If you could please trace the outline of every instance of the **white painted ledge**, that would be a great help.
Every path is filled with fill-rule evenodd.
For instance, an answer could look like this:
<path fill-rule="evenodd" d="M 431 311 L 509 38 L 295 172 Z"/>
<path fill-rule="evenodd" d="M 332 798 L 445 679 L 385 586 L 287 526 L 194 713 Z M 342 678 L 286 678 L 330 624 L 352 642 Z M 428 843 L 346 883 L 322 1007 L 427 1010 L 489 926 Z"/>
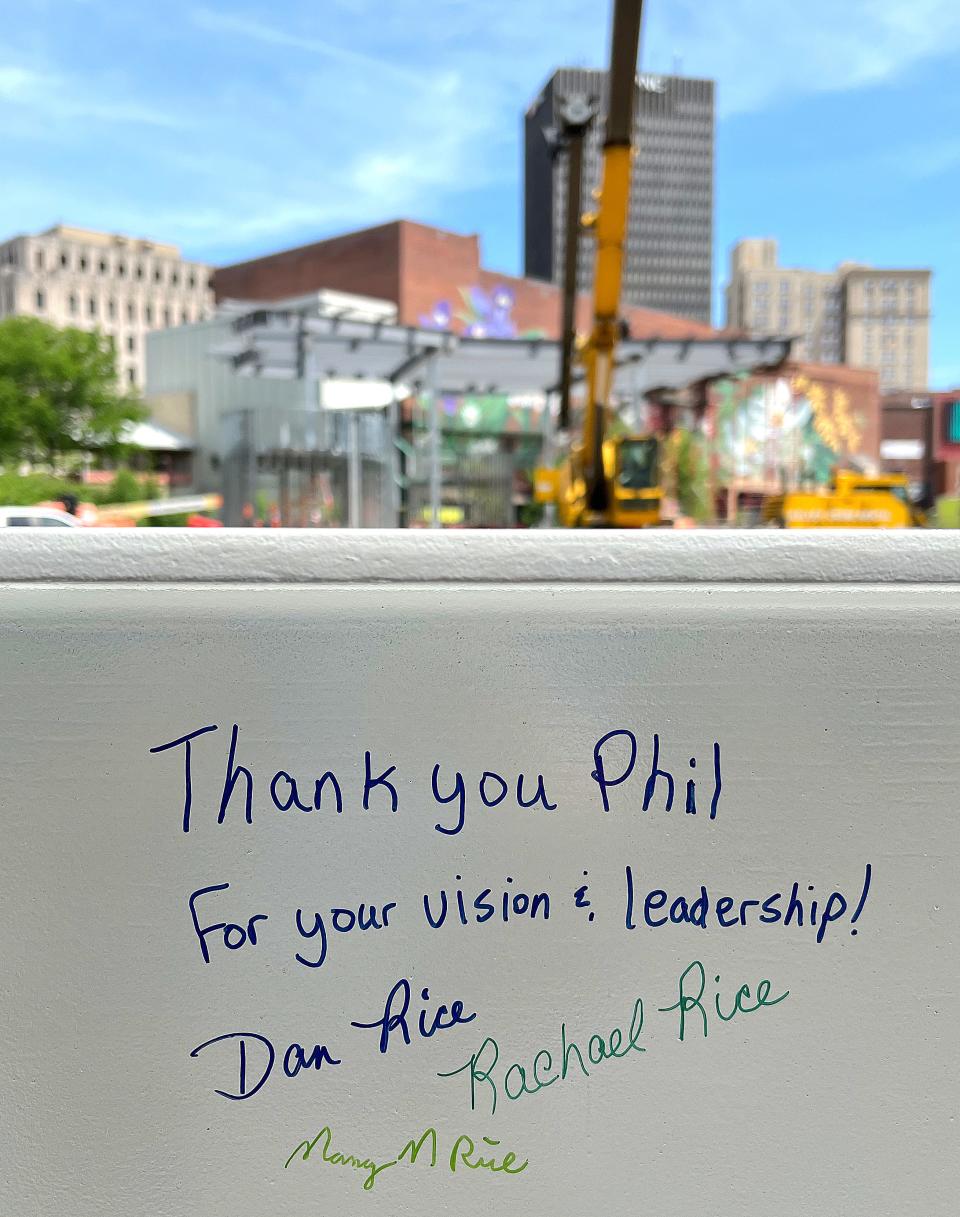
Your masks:
<path fill-rule="evenodd" d="M 822 530 L 798 531 L 746 530 L 577 532 L 573 531 L 227 530 L 53 530 L 12 529 L 0 531 L 0 583 L 229 583 L 233 584 L 426 583 L 870 583 L 960 583 L 960 531 Z"/>

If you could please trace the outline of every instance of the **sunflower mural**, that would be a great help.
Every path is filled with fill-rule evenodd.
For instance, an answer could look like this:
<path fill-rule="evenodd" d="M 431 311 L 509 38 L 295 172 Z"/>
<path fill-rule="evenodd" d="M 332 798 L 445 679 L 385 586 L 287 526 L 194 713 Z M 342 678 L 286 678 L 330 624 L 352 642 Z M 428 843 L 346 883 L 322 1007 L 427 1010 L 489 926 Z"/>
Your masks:
<path fill-rule="evenodd" d="M 806 483 L 827 484 L 836 465 L 843 464 L 860 451 L 863 441 L 864 419 L 851 410 L 849 397 L 843 389 L 798 374 L 789 379 L 783 378 L 759 383 L 744 376 L 728 379 L 717 386 L 717 447 L 718 473 L 722 481 L 765 483 L 786 481 L 790 487 Z"/>

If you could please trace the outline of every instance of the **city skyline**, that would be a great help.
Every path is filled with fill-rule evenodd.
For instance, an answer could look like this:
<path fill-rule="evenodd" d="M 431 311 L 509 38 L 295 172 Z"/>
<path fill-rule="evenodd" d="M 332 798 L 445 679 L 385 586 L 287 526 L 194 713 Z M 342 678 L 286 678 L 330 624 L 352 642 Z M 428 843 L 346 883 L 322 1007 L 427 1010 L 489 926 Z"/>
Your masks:
<path fill-rule="evenodd" d="M 9 15 L 0 64 L 0 132 L 9 165 L 0 210 L 0 237 L 63 223 L 142 235 L 179 244 L 190 259 L 221 264 L 401 216 L 481 235 L 491 265 L 510 273 L 522 265 L 521 109 L 558 65 L 602 66 L 607 56 L 607 5 L 496 0 L 471 13 L 449 0 L 425 9 L 400 0 L 386 11 L 363 0 L 332 0 L 321 13 L 301 2 L 276 5 L 267 17 L 253 4 L 219 8 L 175 0 L 162 14 L 124 12 L 102 0 L 50 0 Z M 931 388 L 960 383 L 960 352 L 952 343 L 960 324 L 959 260 L 953 211 L 960 180 L 959 101 L 952 81 L 960 50 L 960 13 L 952 3 L 930 0 L 921 13 L 899 0 L 858 0 L 842 10 L 816 0 L 801 13 L 785 3 L 648 3 L 640 67 L 650 73 L 678 71 L 717 79 L 718 129 L 714 320 L 722 320 L 721 292 L 729 248 L 740 236 L 777 236 L 784 264 L 827 268 L 847 260 L 886 266 L 933 267 Z"/>

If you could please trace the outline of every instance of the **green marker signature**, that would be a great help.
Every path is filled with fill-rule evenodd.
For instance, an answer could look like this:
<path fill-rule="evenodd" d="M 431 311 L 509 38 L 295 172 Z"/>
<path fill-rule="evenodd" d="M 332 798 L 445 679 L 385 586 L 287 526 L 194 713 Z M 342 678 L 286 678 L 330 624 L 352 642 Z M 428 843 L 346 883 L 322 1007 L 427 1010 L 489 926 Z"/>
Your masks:
<path fill-rule="evenodd" d="M 489 1103 L 489 1115 L 495 1114 L 501 1097 L 513 1103 L 573 1077 L 589 1078 L 594 1067 L 635 1057 L 648 1049 L 640 1043 L 644 1028 L 644 1000 L 637 996 L 629 1018 L 623 1026 L 570 1038 L 566 1022 L 561 1022 L 558 1037 L 549 1045 L 542 1046 L 524 1061 L 511 1060 L 494 1037 L 488 1035 L 462 1065 L 437 1075 L 442 1078 L 464 1077 L 471 1111 Z M 672 1004 L 654 1007 L 655 1014 L 676 1015 L 677 1038 L 682 1042 L 693 1030 L 708 1039 L 711 1029 L 778 1005 L 789 996 L 789 990 L 771 997 L 772 982 L 764 978 L 754 985 L 741 983 L 731 995 L 718 974 L 714 974 L 714 985 L 708 984 L 708 970 L 696 959 L 685 968 L 675 983 L 676 1000 Z"/>
<path fill-rule="evenodd" d="M 439 1157 L 438 1135 L 435 1129 L 427 1128 L 418 1139 L 410 1138 L 395 1157 L 379 1162 L 366 1154 L 346 1153 L 332 1149 L 333 1133 L 329 1126 L 324 1126 L 312 1140 L 301 1142 L 288 1157 L 284 1165 L 285 1170 L 296 1160 L 306 1162 L 319 1145 L 322 1162 L 335 1166 L 345 1166 L 364 1173 L 363 1191 L 372 1191 L 379 1174 L 385 1170 L 402 1164 L 415 1165 L 424 1147 L 429 1147 L 429 1165 L 436 1168 Z M 502 1142 L 483 1136 L 479 1145 L 469 1136 L 461 1134 L 454 1140 L 448 1158 L 444 1152 L 443 1165 L 453 1174 L 465 1170 L 485 1170 L 493 1174 L 517 1175 L 528 1167 L 527 1159 L 517 1166 L 517 1156 L 513 1151 L 502 1154 L 489 1154 L 489 1149 L 497 1149 Z"/>

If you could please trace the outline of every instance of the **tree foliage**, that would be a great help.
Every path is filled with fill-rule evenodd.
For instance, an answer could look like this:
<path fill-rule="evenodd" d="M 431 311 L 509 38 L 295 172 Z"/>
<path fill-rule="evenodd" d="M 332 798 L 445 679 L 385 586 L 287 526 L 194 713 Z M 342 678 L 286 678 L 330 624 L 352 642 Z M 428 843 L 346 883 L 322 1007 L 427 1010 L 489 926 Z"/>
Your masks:
<path fill-rule="evenodd" d="M 676 500 L 682 513 L 700 522 L 707 520 L 711 513 L 708 482 L 708 462 L 700 436 L 682 428 L 675 428 L 663 441 L 661 457 L 661 475 L 666 493 Z"/>
<path fill-rule="evenodd" d="M 135 396 L 124 393 L 118 386 L 113 346 L 103 334 L 71 328 L 59 329 L 35 318 L 15 316 L 0 321 L 0 461 L 53 462 L 71 452 L 96 450 L 115 451 L 121 447 L 120 437 L 126 424 L 146 418 L 146 411 Z"/>

